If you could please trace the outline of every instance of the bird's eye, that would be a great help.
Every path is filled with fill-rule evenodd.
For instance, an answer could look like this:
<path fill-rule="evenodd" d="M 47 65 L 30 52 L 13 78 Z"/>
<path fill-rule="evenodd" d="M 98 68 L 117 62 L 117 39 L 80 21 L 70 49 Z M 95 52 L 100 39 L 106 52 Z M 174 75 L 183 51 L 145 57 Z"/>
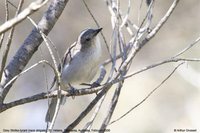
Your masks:
<path fill-rule="evenodd" d="M 90 41 L 90 38 L 86 38 L 86 41 Z"/>

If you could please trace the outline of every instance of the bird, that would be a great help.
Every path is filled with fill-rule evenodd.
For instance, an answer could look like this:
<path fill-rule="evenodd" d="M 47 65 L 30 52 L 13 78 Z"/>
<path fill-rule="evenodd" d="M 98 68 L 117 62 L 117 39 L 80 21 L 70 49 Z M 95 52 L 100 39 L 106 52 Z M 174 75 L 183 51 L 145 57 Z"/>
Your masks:
<path fill-rule="evenodd" d="M 95 76 L 98 71 L 101 64 L 102 48 L 100 40 L 98 33 L 101 32 L 102 28 L 92 29 L 94 28 L 90 28 L 83 30 L 80 34 L 76 42 L 73 43 L 66 51 L 62 59 L 61 64 L 59 64 L 58 68 L 61 74 L 61 82 L 60 84 L 61 90 L 66 90 L 64 91 L 70 90 L 71 86 L 75 85 L 79 85 L 83 83 L 90 83 Z M 54 115 L 57 102 L 57 98 L 52 98 L 46 115 L 45 121 L 48 122 L 52 122 L 53 116 Z M 61 103 L 65 103 L 66 98 L 62 97 L 61 98 Z M 55 76 L 54 79 L 53 84 L 55 84 L 56 80 Z"/>

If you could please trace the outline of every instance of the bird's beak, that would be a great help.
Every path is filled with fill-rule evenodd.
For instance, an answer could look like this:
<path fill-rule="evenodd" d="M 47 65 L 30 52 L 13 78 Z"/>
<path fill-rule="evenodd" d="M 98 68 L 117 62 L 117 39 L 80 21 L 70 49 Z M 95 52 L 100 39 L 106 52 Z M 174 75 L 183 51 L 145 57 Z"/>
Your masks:
<path fill-rule="evenodd" d="M 95 29 L 94 32 L 94 36 L 95 36 L 104 28 L 97 28 L 99 29 Z"/>

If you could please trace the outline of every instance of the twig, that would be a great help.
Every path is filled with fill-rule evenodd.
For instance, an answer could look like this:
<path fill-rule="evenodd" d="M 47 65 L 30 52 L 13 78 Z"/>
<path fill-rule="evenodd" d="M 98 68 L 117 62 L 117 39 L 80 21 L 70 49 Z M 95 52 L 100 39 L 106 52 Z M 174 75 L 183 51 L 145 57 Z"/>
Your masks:
<path fill-rule="evenodd" d="M 147 7 L 148 6 L 152 3 L 153 0 L 146 0 Z"/>
<path fill-rule="evenodd" d="M 195 41 L 190 44 L 188 45 L 190 46 L 188 46 L 174 56 L 173 55 L 174 58 L 180 56 L 181 55 L 191 48 L 200 41 L 200 35 Z"/>
<path fill-rule="evenodd" d="M 71 96 L 80 96 L 84 95 L 93 94 L 98 92 L 101 91 L 98 95 L 101 93 L 104 93 L 104 95 L 107 91 L 104 90 L 109 89 L 114 84 L 124 80 L 133 76 L 140 73 L 145 71 L 156 67 L 162 65 L 166 63 L 174 62 L 185 61 L 192 61 L 197 62 L 195 61 L 200 61 L 200 59 L 185 59 L 179 58 L 177 59 L 170 59 L 156 63 L 152 65 L 150 65 L 139 70 L 128 75 L 124 77 L 119 78 L 107 83 L 100 86 L 96 88 L 88 88 L 77 90 L 76 90 L 71 94 L 72 93 L 62 92 L 60 93 L 64 96 L 70 97 Z M 3 107 L 0 108 L 0 112 L 1 112 L 13 107 L 24 104 L 39 100 L 45 99 L 49 97 L 50 98 L 57 96 L 57 91 L 55 91 L 56 93 L 53 92 L 49 94 L 50 93 L 42 93 L 34 95 L 30 97 L 25 98 L 18 100 L 15 101 L 10 103 L 4 104 Z M 73 125 L 79 124 L 77 122 L 82 120 L 76 120 Z M 76 118 L 78 119 L 82 119 L 83 116 L 79 117 L 81 118 Z M 48 65 L 50 66 L 49 63 Z M 45 61 L 44 63 L 46 63 Z M 54 68 L 53 66 L 52 68 Z M 5 108 L 6 107 L 8 108 Z"/>
<path fill-rule="evenodd" d="M 109 108 L 108 113 L 105 118 L 100 128 L 100 133 L 103 133 L 108 125 L 112 116 L 114 112 L 114 110 L 118 102 L 119 97 L 121 90 L 121 89 L 123 86 L 123 82 L 119 82 L 114 94 L 112 98 L 112 100 Z"/>
<path fill-rule="evenodd" d="M 6 64 L 8 55 L 12 41 L 13 35 L 15 28 L 15 26 L 13 26 L 10 31 L 8 36 L 7 41 L 5 45 L 6 46 L 3 54 L 3 58 L 1 62 L 0 78 L 0 82 L 1 80 L 1 79 L 3 72 L 4 69 Z M 17 16 L 21 10 L 22 6 L 24 2 L 24 0 L 20 0 L 17 10 L 15 16 Z"/>
<path fill-rule="evenodd" d="M 145 71 L 156 67 L 167 63 L 174 62 L 186 61 L 191 62 L 200 62 L 200 59 L 190 58 L 172 58 L 162 61 L 159 62 L 152 65 L 147 66 L 135 72 L 129 74 L 125 76 L 111 81 L 110 83 L 113 84 L 117 83 L 133 76 L 140 73 Z"/>
<path fill-rule="evenodd" d="M 132 60 L 140 49 L 151 39 L 152 39 L 159 30 L 168 19 L 170 15 L 171 15 L 175 8 L 178 3 L 179 0 L 174 0 L 174 1 L 169 9 L 165 15 L 156 26 L 152 31 L 152 32 L 149 33 L 143 41 L 142 39 L 142 42 L 138 44 L 138 41 L 135 42 L 136 41 L 132 41 L 136 43 L 134 44 L 135 48 L 135 49 L 132 50 L 128 57 L 124 62 L 121 67 L 121 69 L 118 73 L 119 76 L 121 70 L 122 72 L 126 67 Z"/>
<path fill-rule="evenodd" d="M 138 33 L 144 33 L 150 25 L 152 17 L 149 16 L 152 16 L 152 11 L 151 11 L 153 6 L 153 2 L 152 2 L 149 7 L 147 11 L 148 12 L 147 17 L 149 20 L 149 21 L 144 27 L 140 27 L 140 28 L 135 24 L 134 24 L 130 21 L 131 20 L 127 18 L 127 19 L 124 24 L 124 25 L 126 28 L 129 34 L 132 36 L 134 35 L 133 32 L 133 28 L 137 30 Z M 105 0 L 107 6 L 111 14 L 111 16 L 113 16 L 115 11 L 113 10 L 116 8 L 112 8 L 111 3 L 108 2 L 108 0 Z M 121 14 L 122 14 L 120 10 L 121 9 L 118 9 L 119 11 L 118 17 L 123 21 L 123 18 Z M 131 24 L 132 28 L 130 26 Z"/>
<path fill-rule="evenodd" d="M 137 31 L 136 35 L 130 39 L 129 43 L 127 44 L 134 44 L 131 47 L 129 51 L 127 51 L 127 55 L 130 52 L 129 56 L 125 59 L 122 62 L 117 73 L 116 74 L 115 79 L 116 79 L 121 75 L 123 74 L 121 73 L 127 73 L 128 69 L 126 71 L 126 69 L 129 64 L 129 68 L 130 67 L 132 60 L 135 56 L 136 54 L 142 47 L 137 46 L 140 38 L 141 38 L 144 33 L 139 33 L 140 30 L 145 22 L 145 21 L 148 17 L 149 14 L 148 11 L 145 17 L 140 25 L 139 29 Z"/>
<path fill-rule="evenodd" d="M 43 73 L 45 80 L 45 84 L 46 92 L 50 92 L 49 91 L 48 78 L 46 69 L 46 65 L 44 64 L 43 63 L 42 68 Z M 39 58 L 44 59 L 44 57 L 43 52 L 41 46 L 40 49 L 40 55 L 41 57 Z M 50 101 L 48 97 L 47 100 L 48 98 L 48 105 L 50 105 Z"/>
<path fill-rule="evenodd" d="M 127 13 L 126 14 L 122 20 L 122 22 L 120 26 L 120 29 L 127 23 L 128 17 L 130 13 L 131 6 L 131 2 L 132 1 L 128 0 L 128 6 Z M 121 16 L 121 15 L 120 14 L 120 16 Z"/>
<path fill-rule="evenodd" d="M 9 17 L 8 3 L 8 0 L 5 0 L 5 9 L 6 13 L 4 14 L 6 14 L 5 18 L 5 22 L 8 21 Z M 3 42 L 5 34 L 6 33 L 1 33 L 3 34 L 0 34 L 1 35 L 0 42 L 0 51 L 1 49 Z M 3 75 L 0 75 L 0 79 L 1 77 Z M 1 68 L 1 70 L 2 70 L 2 69 Z"/>
<path fill-rule="evenodd" d="M 0 113 L 9 109 L 13 107 L 17 107 L 16 106 L 25 104 L 36 101 L 42 99 L 46 98 L 47 97 L 47 93 L 39 93 L 41 94 L 37 94 L 29 97 L 14 101 L 9 103 L 3 104 L 0 106 Z"/>
<path fill-rule="evenodd" d="M 20 73 L 14 77 L 6 84 L 5 84 L 4 88 L 5 88 L 11 84 L 19 77 L 25 73 L 29 71 L 37 66 L 41 64 L 46 64 L 51 67 L 54 71 L 55 73 L 55 69 L 48 61 L 44 60 L 42 60 L 38 62 L 28 68 Z"/>
<path fill-rule="evenodd" d="M 200 36 L 185 48 L 181 51 L 172 57 L 175 58 L 181 55 L 187 51 L 195 45 L 200 41 Z M 108 59 L 106 60 L 105 60 L 103 64 L 104 66 L 108 65 L 111 61 L 112 60 Z M 124 53 L 119 53 L 121 54 L 117 55 L 116 59 L 118 59 L 122 57 Z M 129 48 L 131 46 L 128 46 L 128 50 Z"/>
<path fill-rule="evenodd" d="M 117 17 L 115 22 L 117 23 L 115 23 L 114 34 L 115 40 L 118 40 L 119 47 L 120 51 L 120 53 L 122 56 L 122 62 L 126 60 L 128 52 L 129 51 L 125 49 L 128 47 L 126 47 L 122 32 L 121 33 L 123 25 L 125 24 L 128 18 L 129 13 L 130 9 L 129 7 L 127 14 L 126 17 L 123 18 L 122 21 L 121 25 L 119 27 L 118 21 L 119 23 L 119 17 Z M 115 109 L 120 95 L 121 89 L 123 86 L 123 81 L 119 82 L 118 81 L 117 87 L 113 96 L 112 100 L 110 104 L 110 106 L 107 112 L 108 112 L 103 121 L 100 128 L 100 132 L 104 133 L 103 132 L 107 129 L 106 128 L 109 123 Z M 126 73 L 129 70 L 127 69 L 122 72 L 120 77 L 123 77 Z M 114 16 L 120 16 L 119 9 L 119 5 L 118 3 L 117 14 Z M 115 58 L 113 59 L 117 60 L 116 55 L 114 56 Z M 129 2 L 129 6 L 130 6 L 130 0 Z M 118 35 L 116 36 L 115 35 L 116 33 Z"/>
<path fill-rule="evenodd" d="M 59 60 L 60 65 L 61 63 L 61 58 L 55 45 L 51 39 L 47 36 L 46 37 L 53 47 L 56 52 L 56 54 Z M 12 2 L 8 1 L 8 3 L 12 6 L 17 9 L 17 8 Z M 27 16 L 28 19 L 33 21 L 30 16 Z"/>
<path fill-rule="evenodd" d="M 124 114 L 115 120 L 112 121 L 109 125 L 110 125 L 120 120 L 130 113 L 131 112 L 136 108 L 138 107 L 143 103 L 157 90 L 169 79 L 180 66 L 184 64 L 184 62 L 181 63 L 177 66 L 175 68 L 162 82 L 149 93 L 145 98 L 133 107 Z"/>
<path fill-rule="evenodd" d="M 56 91 L 55 91 L 48 93 L 49 92 L 45 93 L 41 93 L 34 95 L 30 97 L 23 98 L 9 103 L 4 104 L 1 106 L 0 107 L 0 112 L 2 112 L 13 107 L 18 106 L 24 104 L 30 103 L 36 101 L 48 98 L 57 97 L 58 95 L 57 89 Z M 72 93 L 64 91 L 61 91 L 61 95 L 64 96 L 68 97 L 73 96 L 80 96 L 85 95 L 94 94 L 101 90 L 105 88 L 106 87 L 99 86 L 101 87 L 93 88 L 87 88 L 76 90 Z M 107 84 L 106 88 L 108 86 Z"/>
<path fill-rule="evenodd" d="M 45 4 L 49 1 L 47 0 L 38 0 L 34 2 L 33 2 L 25 9 L 19 14 L 14 18 L 6 22 L 0 26 L 0 34 L 4 32 L 12 27 L 23 20 L 28 16 L 33 13 L 39 9 Z"/>
<path fill-rule="evenodd" d="M 86 8 L 94 21 L 98 28 L 99 27 L 100 29 L 100 26 L 98 22 L 90 10 L 86 2 L 84 1 L 86 0 L 83 0 L 83 2 Z M 106 44 L 106 48 L 109 55 L 112 60 L 112 55 L 111 57 L 110 52 L 108 45 L 108 44 L 104 35 L 102 31 L 100 32 L 102 37 L 103 37 L 104 43 Z"/>
<path fill-rule="evenodd" d="M 41 93 L 28 97 L 24 98 L 8 103 L 2 104 L 0 107 L 0 112 L 2 112 L 13 107 L 19 106 L 20 105 L 29 103 L 40 100 L 50 98 L 59 96 L 58 95 L 57 90 L 50 93 L 46 93 L 46 92 Z M 103 89 L 102 87 L 97 87 L 99 88 L 92 88 L 94 89 L 89 88 L 77 90 L 72 93 L 67 92 L 65 91 L 61 91 L 61 95 L 64 96 L 68 97 L 73 96 L 79 96 L 91 94 L 94 94 Z"/>
<path fill-rule="evenodd" d="M 82 132 L 80 133 L 84 133 L 84 131 L 87 131 L 85 130 L 90 130 L 94 121 L 97 116 L 97 115 L 99 112 L 103 102 L 105 100 L 106 94 L 99 100 L 99 101 L 95 110 L 91 118 L 85 125 L 82 130 L 83 130 L 83 132 Z"/>
<path fill-rule="evenodd" d="M 146 44 L 148 40 L 147 41 L 148 37 L 147 39 L 145 37 L 145 41 L 142 41 L 142 44 L 140 44 L 138 48 L 137 46 L 136 49 L 132 51 L 132 52 L 125 62 L 123 64 L 123 68 L 122 66 L 121 71 L 120 70 L 118 74 L 120 74 L 120 73 L 125 71 L 127 66 L 136 54 L 142 47 L 143 46 L 145 45 L 143 44 Z M 154 28 L 157 29 L 155 28 L 159 29 L 155 31 L 157 31 L 162 27 L 157 25 L 159 27 Z M 72 129 L 76 126 L 72 126 L 72 128 L 66 128 L 68 129 Z M 80 122 L 75 122 L 76 124 L 74 125 L 76 125 Z M 117 79 L 118 75 L 117 75 L 115 79 Z M 148 39 L 150 39 L 154 36 L 149 36 L 152 37 Z M 78 119 L 80 118 L 76 118 L 79 120 L 83 118 Z M 172 9 L 168 8 L 170 9 L 168 10 L 174 10 Z M 162 20 L 161 18 L 161 22 L 164 22 Z M 137 42 L 137 40 L 135 44 L 139 43 Z M 154 32 L 155 34 L 154 35 L 158 32 Z M 137 32 L 136 37 L 138 33 L 139 32 Z M 167 20 L 166 18 L 165 22 Z M 140 24 L 143 25 L 143 24 L 144 23 Z M 139 30 L 141 28 L 140 26 Z M 152 35 L 154 34 L 149 34 Z M 135 42 L 134 40 L 133 42 Z M 121 80 L 122 82 L 122 79 Z"/>
<path fill-rule="evenodd" d="M 64 133 L 70 132 L 75 126 L 79 124 L 82 119 L 86 117 L 86 116 L 93 108 L 97 103 L 107 92 L 111 86 L 110 84 L 109 86 L 105 86 L 103 87 L 101 92 L 99 93 L 98 94 L 95 98 L 86 108 L 87 109 L 84 109 L 78 117 L 69 125 L 67 127 L 64 131 Z"/>
<path fill-rule="evenodd" d="M 106 66 L 113 61 L 110 59 L 108 59 L 104 61 L 102 65 L 105 66 Z M 120 59 L 123 55 L 124 56 L 125 53 L 121 53 L 118 55 L 116 55 L 116 60 Z M 129 51 L 129 50 L 131 47 L 129 43 L 126 47 L 127 51 Z M 127 52 L 127 53 L 128 53 L 129 52 Z"/>
<path fill-rule="evenodd" d="M 3 86 L 11 79 L 22 71 L 32 56 L 37 50 L 43 39 L 40 34 L 36 28 L 33 28 L 32 32 L 30 33 L 24 42 L 10 62 L 7 66 L 5 70 L 3 75 L 4 75 L 1 81 L 1 85 Z M 51 30 L 61 14 L 64 9 L 65 5 L 67 4 L 68 0 L 53 0 L 50 5 L 40 21 L 38 25 L 38 26 L 43 33 L 48 34 Z M 5 97 L 9 91 L 12 85 L 9 85 L 9 86 L 3 89 L 0 89 L 0 104 L 4 102 Z"/>
<path fill-rule="evenodd" d="M 53 127 L 55 123 L 56 118 L 58 114 L 59 108 L 60 110 L 61 95 L 61 88 L 60 90 L 61 79 L 60 75 L 61 75 L 59 71 L 57 66 L 59 65 L 57 63 L 54 55 L 52 49 L 51 49 L 45 34 L 41 31 L 35 22 L 29 17 L 28 18 L 31 22 L 36 28 L 40 33 L 46 45 L 46 47 L 47 47 L 51 57 L 53 61 L 55 70 L 55 74 L 58 84 L 58 94 L 55 112 L 53 115 L 53 118 L 51 124 L 50 122 L 50 126 L 48 126 L 48 130 L 46 131 L 50 132 L 48 131 L 52 132 L 53 131 Z"/>
<path fill-rule="evenodd" d="M 111 79 L 112 81 L 112 79 L 114 75 L 117 70 L 116 69 L 117 53 L 117 46 L 119 42 L 119 37 L 118 39 L 119 35 L 119 5 L 120 7 L 119 1 L 111 1 L 111 6 L 108 7 L 110 7 L 111 17 L 111 22 L 113 31 L 112 34 L 112 38 L 113 44 L 111 46 L 111 51 L 112 61 L 111 59 L 112 65 L 109 72 L 111 73 L 109 75 L 106 82 L 109 82 Z"/>
<path fill-rule="evenodd" d="M 110 71 L 108 72 L 110 72 L 107 82 L 112 79 L 113 75 L 114 77 L 114 73 L 116 70 L 116 63 L 117 59 L 116 61 L 117 50 L 118 38 L 119 30 L 119 26 L 118 22 L 116 22 L 115 26 L 114 24 L 113 33 L 113 38 L 112 36 L 113 40 L 113 43 L 111 47 L 111 51 L 112 61 L 112 66 Z M 114 17 L 112 18 L 117 20 L 115 21 L 118 21 L 116 17 L 115 19 Z"/>
<path fill-rule="evenodd" d="M 144 41 L 146 40 L 147 41 L 151 39 L 151 38 L 155 36 L 155 35 L 165 23 L 171 15 L 178 4 L 179 0 L 174 0 L 174 1 L 170 7 L 167 12 L 164 16 L 159 22 L 153 30 L 149 33 Z"/>

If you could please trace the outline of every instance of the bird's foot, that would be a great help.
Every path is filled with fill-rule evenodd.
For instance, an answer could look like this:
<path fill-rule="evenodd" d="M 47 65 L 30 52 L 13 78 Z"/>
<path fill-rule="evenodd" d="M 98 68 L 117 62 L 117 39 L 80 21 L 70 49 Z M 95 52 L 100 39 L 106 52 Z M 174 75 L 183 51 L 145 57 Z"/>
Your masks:
<path fill-rule="evenodd" d="M 93 88 L 101 86 L 100 83 L 96 82 L 94 82 L 91 84 L 91 88 Z"/>
<path fill-rule="evenodd" d="M 93 82 L 92 84 L 84 83 L 80 84 L 82 85 L 89 86 L 92 88 L 94 88 L 99 86 L 101 85 L 97 82 Z"/>
<path fill-rule="evenodd" d="M 76 98 L 75 97 L 74 95 L 76 94 L 76 90 L 73 86 L 69 85 L 70 87 L 67 91 L 72 95 L 72 99 Z"/>
<path fill-rule="evenodd" d="M 100 83 L 96 82 L 93 82 L 90 87 L 93 88 L 101 86 Z M 98 95 L 98 92 L 96 92 L 96 95 Z"/>

